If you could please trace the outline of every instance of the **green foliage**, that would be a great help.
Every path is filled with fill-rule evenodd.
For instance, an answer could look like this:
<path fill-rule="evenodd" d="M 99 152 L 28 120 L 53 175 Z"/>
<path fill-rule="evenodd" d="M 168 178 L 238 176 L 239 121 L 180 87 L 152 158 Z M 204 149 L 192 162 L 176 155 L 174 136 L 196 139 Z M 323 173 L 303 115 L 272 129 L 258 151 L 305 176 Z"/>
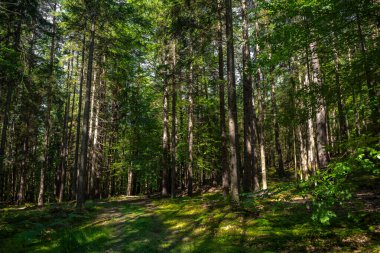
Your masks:
<path fill-rule="evenodd" d="M 380 150 L 378 146 L 375 148 L 369 147 L 357 148 L 353 153 L 346 157 L 331 162 L 326 170 L 318 170 L 315 176 L 310 179 L 309 181 L 301 183 L 302 192 L 305 197 L 311 195 L 313 210 L 312 218 L 315 222 L 319 222 L 324 225 L 329 225 L 333 219 L 343 212 L 348 217 L 354 217 L 351 208 L 353 203 L 352 201 L 358 187 L 357 182 L 353 181 L 353 177 L 377 176 L 380 174 Z M 342 212 L 338 212 L 341 208 Z"/>

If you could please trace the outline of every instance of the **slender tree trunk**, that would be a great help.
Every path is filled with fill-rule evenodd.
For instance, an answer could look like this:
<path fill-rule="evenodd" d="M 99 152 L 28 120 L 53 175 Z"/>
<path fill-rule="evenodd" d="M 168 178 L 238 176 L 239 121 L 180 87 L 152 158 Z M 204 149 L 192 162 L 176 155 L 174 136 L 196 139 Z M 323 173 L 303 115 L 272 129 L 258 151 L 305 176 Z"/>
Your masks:
<path fill-rule="evenodd" d="M 67 94 L 67 98 L 65 106 L 64 122 L 63 127 L 63 134 L 61 142 L 60 159 L 59 167 L 58 168 L 56 174 L 56 199 L 57 197 L 59 203 L 61 203 L 63 199 L 65 180 L 66 171 L 67 163 L 67 157 L 68 135 L 68 125 L 69 121 L 70 103 L 71 96 L 70 89 L 69 85 L 71 77 L 70 70 L 71 72 L 73 67 L 72 65 L 72 61 L 69 61 L 68 64 L 67 86 L 66 89 Z"/>
<path fill-rule="evenodd" d="M 302 132 L 302 126 L 298 126 L 297 131 L 300 144 L 300 148 L 301 166 L 301 175 L 300 173 L 301 180 L 308 180 L 308 176 L 307 159 L 307 154 L 306 150 L 305 143 Z"/>
<path fill-rule="evenodd" d="M 251 59 L 250 54 L 249 29 L 247 10 L 247 0 L 241 0 L 241 8 L 243 23 L 242 29 L 243 45 L 242 51 L 243 61 L 243 89 L 244 111 L 244 168 L 242 176 L 243 176 L 243 190 L 246 192 L 250 191 L 252 175 L 257 173 L 256 172 L 254 157 L 254 147 L 253 130 L 254 126 L 253 115 L 253 103 L 252 75 L 250 74 L 249 63 Z"/>
<path fill-rule="evenodd" d="M 262 178 L 262 189 L 265 190 L 267 189 L 266 165 L 265 146 L 264 126 L 265 114 L 265 103 L 264 99 L 265 93 L 264 94 L 263 75 L 260 66 L 257 70 L 257 75 L 256 82 L 258 101 L 259 116 L 258 121 L 259 125 L 257 133 L 258 135 L 258 139 L 260 151 L 261 170 Z M 259 39 L 260 27 L 256 17 L 255 24 L 255 36 L 257 42 Z M 260 47 L 258 43 L 256 43 L 255 48 L 255 52 L 256 58 L 260 53 Z"/>
<path fill-rule="evenodd" d="M 227 70 L 228 92 L 228 123 L 229 129 L 230 151 L 230 176 L 232 204 L 235 205 L 240 205 L 239 197 L 238 174 L 240 170 L 240 164 L 238 131 L 237 112 L 236 93 L 235 70 L 234 47 L 233 27 L 232 6 L 232 0 L 225 0 L 226 20 L 226 28 L 227 50 Z"/>
<path fill-rule="evenodd" d="M 337 94 L 338 98 L 337 99 L 338 114 L 339 124 L 339 131 L 340 141 L 346 140 L 348 138 L 347 133 L 347 128 L 345 115 L 344 110 L 344 106 L 342 100 L 342 94 L 340 80 L 340 72 L 339 74 L 340 68 L 340 61 L 338 52 L 336 48 L 334 48 L 334 64 L 335 78 L 335 82 Z"/>
<path fill-rule="evenodd" d="M 65 180 L 66 169 L 67 161 L 67 150 L 68 136 L 67 138 L 69 110 L 70 104 L 70 95 L 69 93 L 68 98 L 66 103 L 65 116 L 63 130 L 64 134 L 62 140 L 62 144 L 60 162 L 60 169 L 57 174 L 58 180 L 57 184 L 58 202 L 61 203 L 63 199 Z"/>
<path fill-rule="evenodd" d="M 51 99 L 52 93 L 52 89 L 51 85 L 53 84 L 52 78 L 54 66 L 55 48 L 56 24 L 56 18 L 54 13 L 53 17 L 53 21 L 52 34 L 50 51 L 49 72 L 49 86 L 47 90 L 47 107 L 45 123 L 45 145 L 44 164 L 41 168 L 40 173 L 40 184 L 38 200 L 38 206 L 41 207 L 44 205 L 45 183 L 45 178 L 46 170 L 48 170 L 50 166 L 49 155 L 50 138 L 51 118 L 51 109 L 52 97 Z M 53 11 L 56 12 L 57 3 L 54 1 Z"/>
<path fill-rule="evenodd" d="M 164 111 L 163 118 L 164 116 L 163 122 L 164 120 L 163 133 L 163 151 L 162 172 L 162 195 L 167 197 L 168 193 L 168 172 L 170 156 L 169 135 L 169 87 L 167 78 L 169 77 L 168 73 L 167 72 L 165 77 L 164 84 L 164 106 L 163 104 Z M 167 60 L 165 60 L 165 65 L 167 65 Z"/>
<path fill-rule="evenodd" d="M 307 129 L 308 129 L 307 133 L 308 137 L 308 145 L 306 145 L 307 149 L 307 160 L 308 158 L 307 164 L 314 174 L 317 168 L 317 148 L 315 142 L 315 136 L 316 136 L 314 124 L 315 116 L 314 117 L 315 114 L 313 106 L 308 106 L 310 107 L 308 111 Z M 304 86 L 307 88 L 308 92 L 311 92 L 311 86 L 310 82 L 311 78 L 310 67 L 309 61 L 308 50 L 306 49 L 307 64 L 306 65 L 307 68 L 304 79 Z"/>
<path fill-rule="evenodd" d="M 271 80 L 271 93 L 273 121 L 274 128 L 275 134 L 275 144 L 278 157 L 278 166 L 277 173 L 279 177 L 284 177 L 285 175 L 282 152 L 280 140 L 280 129 L 279 124 L 277 120 L 277 107 L 275 89 L 275 84 L 274 80 Z"/>
<path fill-rule="evenodd" d="M 309 144 L 308 153 L 308 163 L 314 175 L 317 167 L 316 156 L 315 136 L 315 130 L 314 125 L 313 114 L 312 112 L 310 117 L 308 120 L 308 146 Z"/>
<path fill-rule="evenodd" d="M 175 40 L 172 44 L 172 76 L 172 129 L 172 133 L 171 137 L 172 143 L 172 156 L 171 160 L 172 164 L 171 171 L 171 197 L 174 198 L 176 197 L 176 168 L 177 170 L 176 161 L 176 143 L 177 131 L 176 126 L 177 122 L 176 107 L 177 98 L 176 77 L 176 43 Z"/>
<path fill-rule="evenodd" d="M 17 199 L 17 205 L 21 205 L 25 203 L 26 183 L 26 175 L 27 171 L 26 167 L 28 166 L 29 144 L 29 136 L 28 136 L 24 138 L 24 139 L 22 151 L 23 157 L 20 165 L 20 178 L 19 189 Z M 29 120 L 27 120 L 26 128 L 29 129 Z"/>
<path fill-rule="evenodd" d="M 295 180 L 298 180 L 298 172 L 297 155 L 297 148 L 296 141 L 297 143 L 296 133 L 295 133 L 296 131 L 294 126 L 292 130 L 293 140 L 293 152 L 294 168 L 294 176 Z"/>
<path fill-rule="evenodd" d="M 76 99 L 76 95 L 77 83 L 75 82 L 73 89 L 73 96 L 71 108 L 70 124 L 68 140 L 68 149 L 67 154 L 68 156 L 70 152 L 69 150 L 72 146 L 73 142 L 73 138 L 72 137 L 73 133 L 74 115 L 75 105 Z M 76 62 L 76 71 L 78 74 L 79 64 L 79 53 L 77 53 Z M 72 170 L 70 175 L 70 184 L 72 184 L 74 182 L 73 177 L 75 177 L 74 170 Z M 71 189 L 69 191 L 69 199 L 72 199 L 74 195 L 74 191 L 72 191 L 73 187 L 73 185 L 71 185 Z"/>
<path fill-rule="evenodd" d="M 226 198 L 229 191 L 229 175 L 228 160 L 227 158 L 228 154 L 227 143 L 226 128 L 226 124 L 225 117 L 226 119 L 225 104 L 225 91 L 224 68 L 223 45 L 223 32 L 222 11 L 223 9 L 221 0 L 218 0 L 218 15 L 219 19 L 218 30 L 218 63 L 219 85 L 219 102 L 220 122 L 221 144 L 220 148 L 221 156 L 220 154 L 221 159 L 220 161 L 222 169 L 222 182 L 223 194 Z"/>
<path fill-rule="evenodd" d="M 77 199 L 77 208 L 82 210 L 84 203 L 85 199 L 84 192 L 84 185 L 85 187 L 84 180 L 85 171 L 87 168 L 87 163 L 89 131 L 89 118 L 91 98 L 91 93 L 92 71 L 93 59 L 95 39 L 95 14 L 92 14 L 91 21 L 91 30 L 89 51 L 88 64 L 86 86 L 86 90 L 85 103 L 83 115 L 83 127 L 82 132 L 81 151 L 81 155 L 79 171 L 78 177 L 77 182 L 78 180 Z"/>
<path fill-rule="evenodd" d="M 364 59 L 364 69 L 366 81 L 368 92 L 369 104 L 371 112 L 371 123 L 370 127 L 373 132 L 378 132 L 379 128 L 379 123 L 378 123 L 380 116 L 380 91 L 376 89 L 375 85 L 373 83 L 370 63 L 368 60 L 366 46 L 365 37 L 362 30 L 361 17 L 358 12 L 356 14 L 356 18 L 358 30 L 358 34 L 361 54 Z"/>
<path fill-rule="evenodd" d="M 322 93 L 318 98 L 317 119 L 317 148 L 319 168 L 326 168 L 329 161 L 329 157 L 326 149 L 327 143 L 327 114 L 326 105 L 323 93 L 323 83 L 320 76 L 321 74 L 320 68 L 320 64 L 317 52 L 317 45 L 315 41 L 310 44 L 311 56 L 311 64 L 313 72 L 313 81 L 320 89 Z"/>
<path fill-rule="evenodd" d="M 96 193 L 95 195 L 96 189 L 97 173 L 98 169 L 97 166 L 98 146 L 99 125 L 99 117 L 100 103 L 99 99 L 100 98 L 96 99 L 95 104 L 94 110 L 95 110 L 94 122 L 93 137 L 93 141 L 92 146 L 93 148 L 91 156 L 91 187 L 90 192 L 92 197 L 96 197 Z"/>
<path fill-rule="evenodd" d="M 82 105 L 83 93 L 83 89 L 85 61 L 85 45 L 86 41 L 85 34 L 84 32 L 82 42 L 81 64 L 81 70 L 79 84 L 79 95 L 78 106 L 76 129 L 75 150 L 74 158 L 73 173 L 72 177 L 73 181 L 72 184 L 72 188 L 73 196 L 75 196 L 77 192 L 77 179 L 79 176 L 79 168 L 78 163 L 79 157 L 80 135 L 81 123 Z"/>
<path fill-rule="evenodd" d="M 193 59 L 191 59 L 189 73 L 189 86 L 188 97 L 189 105 L 188 126 L 188 150 L 189 154 L 188 171 L 188 195 L 192 197 L 193 189 L 193 133 L 194 111 L 194 102 L 193 98 L 194 92 L 193 68 Z M 192 57 L 192 45 L 190 41 L 190 57 Z"/>
<path fill-rule="evenodd" d="M 5 189 L 5 178 L 4 163 L 5 149 L 6 147 L 7 133 L 9 122 L 9 116 L 10 108 L 12 100 L 13 90 L 14 89 L 13 85 L 8 85 L 8 87 L 6 101 L 3 119 L 2 126 L 1 136 L 0 147 L 0 200 L 5 199 L 4 197 Z"/>

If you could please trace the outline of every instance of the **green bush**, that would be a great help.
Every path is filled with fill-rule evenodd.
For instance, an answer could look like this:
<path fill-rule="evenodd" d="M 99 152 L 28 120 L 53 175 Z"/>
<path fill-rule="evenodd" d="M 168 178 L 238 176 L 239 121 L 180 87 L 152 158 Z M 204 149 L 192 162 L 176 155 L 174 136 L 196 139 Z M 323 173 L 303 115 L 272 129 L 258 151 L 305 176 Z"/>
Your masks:
<path fill-rule="evenodd" d="M 301 182 L 302 195 L 307 196 L 311 195 L 312 211 L 312 217 L 313 221 L 326 225 L 329 225 L 332 220 L 337 216 L 337 210 L 340 210 L 349 217 L 353 217 L 349 208 L 358 186 L 358 182 L 352 179 L 368 176 L 376 176 L 380 174 L 380 148 L 362 147 L 364 148 L 358 148 L 349 156 L 332 161 L 326 170 L 318 170 L 315 176 L 312 177 L 308 182 Z"/>

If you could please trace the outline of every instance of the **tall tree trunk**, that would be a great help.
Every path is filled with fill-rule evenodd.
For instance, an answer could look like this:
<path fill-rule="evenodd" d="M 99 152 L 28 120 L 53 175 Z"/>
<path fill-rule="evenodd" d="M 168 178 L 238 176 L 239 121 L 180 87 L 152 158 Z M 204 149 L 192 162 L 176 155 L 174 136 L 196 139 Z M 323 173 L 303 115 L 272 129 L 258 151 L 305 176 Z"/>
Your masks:
<path fill-rule="evenodd" d="M 84 204 L 85 199 L 84 190 L 84 185 L 85 187 L 84 180 L 85 171 L 87 168 L 87 163 L 89 131 L 89 118 L 91 98 L 91 91 L 92 73 L 93 57 L 94 53 L 95 35 L 95 14 L 92 14 L 91 21 L 91 26 L 90 41 L 88 63 L 87 75 L 86 86 L 86 92 L 84 109 L 83 116 L 83 127 L 82 132 L 81 151 L 80 164 L 78 177 L 77 202 L 76 208 L 82 209 Z"/>
<path fill-rule="evenodd" d="M 172 150 L 171 148 L 172 153 L 171 162 L 172 162 L 171 171 L 171 197 L 174 198 L 176 197 L 176 171 L 177 167 L 176 162 L 176 145 L 177 131 L 176 126 L 177 122 L 176 107 L 177 98 L 176 75 L 176 44 L 175 40 L 172 44 L 172 98 L 172 133 L 171 137 L 172 143 Z"/>
<path fill-rule="evenodd" d="M 348 138 L 347 133 L 347 128 L 345 115 L 344 110 L 344 106 L 342 100 L 342 93 L 340 81 L 340 72 L 339 74 L 340 68 L 340 61 L 338 52 L 336 48 L 334 46 L 334 60 L 335 82 L 337 94 L 338 98 L 337 99 L 338 114 L 339 124 L 339 141 L 342 141 L 347 139 Z"/>
<path fill-rule="evenodd" d="M 238 174 L 240 170 L 240 164 L 238 130 L 237 114 L 236 91 L 235 70 L 234 47 L 233 27 L 232 6 L 232 0 L 225 0 L 226 20 L 226 28 L 227 50 L 227 70 L 228 92 L 228 123 L 229 129 L 230 151 L 230 174 L 232 205 L 239 205 L 240 203 L 239 197 Z"/>
<path fill-rule="evenodd" d="M 79 157 L 80 135 L 81 123 L 82 105 L 83 93 L 83 89 L 85 61 L 85 47 L 86 41 L 85 32 L 83 35 L 82 43 L 81 64 L 81 70 L 79 84 L 79 94 L 78 107 L 76 123 L 76 130 L 75 149 L 74 160 L 73 171 L 72 180 L 73 178 L 72 187 L 73 196 L 75 196 L 77 192 L 77 179 L 79 176 L 79 168 L 78 163 Z"/>
<path fill-rule="evenodd" d="M 28 160 L 29 152 L 29 136 L 24 137 L 24 138 L 22 150 L 22 155 L 23 155 L 20 168 L 20 179 L 18 195 L 17 200 L 17 205 L 21 205 L 25 203 L 26 183 L 26 176 L 27 170 L 26 168 L 29 164 Z M 26 128 L 27 129 L 29 129 L 29 119 L 27 119 Z"/>
<path fill-rule="evenodd" d="M 189 154 L 188 171 L 188 187 L 187 191 L 189 196 L 192 196 L 193 190 L 193 133 L 194 111 L 194 102 L 193 98 L 194 92 L 193 68 L 193 60 L 192 58 L 190 62 L 189 77 L 189 86 L 188 97 L 189 105 L 188 126 L 188 150 Z M 194 57 L 192 55 L 192 42 L 190 42 L 190 57 Z"/>
<path fill-rule="evenodd" d="M 312 77 L 313 82 L 318 86 L 322 93 L 319 96 L 317 100 L 318 104 L 317 113 L 317 148 L 319 168 L 326 168 L 329 161 L 329 157 L 326 149 L 327 143 L 327 115 L 326 104 L 323 93 L 323 83 L 321 79 L 320 63 L 317 52 L 317 43 L 313 41 L 310 45 L 311 55 L 311 64 L 313 72 Z"/>
<path fill-rule="evenodd" d="M 162 176 L 162 195 L 167 197 L 168 193 L 168 172 L 170 157 L 169 133 L 169 94 L 168 75 L 167 71 L 166 70 L 166 75 L 164 78 L 164 101 L 163 108 L 164 112 L 163 114 L 164 120 L 163 118 L 164 123 L 163 128 L 163 145 Z M 165 61 L 165 67 L 167 64 L 167 58 Z M 167 54 L 164 56 L 167 57 Z"/>
<path fill-rule="evenodd" d="M 52 78 L 54 66 L 55 48 L 56 24 L 56 17 L 54 13 L 53 18 L 52 34 L 50 51 L 49 70 L 49 76 L 47 92 L 47 106 L 45 124 L 45 146 L 44 163 L 41 167 L 40 174 L 40 184 L 38 200 L 38 206 L 41 207 L 44 205 L 45 183 L 45 177 L 46 171 L 50 166 L 49 156 L 50 136 L 51 121 L 51 117 L 52 89 L 51 85 L 53 84 Z M 53 11 L 55 14 L 57 5 L 56 0 L 54 3 Z"/>
<path fill-rule="evenodd" d="M 70 119 L 70 123 L 68 141 L 68 148 L 67 155 L 69 155 L 69 150 L 72 146 L 73 142 L 73 137 L 72 139 L 73 134 L 74 114 L 76 98 L 76 96 L 77 82 L 74 83 L 73 92 L 73 96 L 71 108 Z M 69 190 L 69 199 L 72 199 L 74 195 L 74 191 L 72 191 L 73 187 L 71 184 L 74 182 L 73 177 L 75 177 L 73 170 L 71 170 L 70 179 L 70 183 L 71 187 Z M 78 74 L 79 66 L 79 53 L 77 53 L 76 62 L 76 71 Z"/>
<path fill-rule="evenodd" d="M 265 146 L 264 126 L 265 114 L 265 103 L 264 99 L 265 93 L 264 94 L 263 74 L 260 66 L 257 70 L 257 75 L 256 82 L 258 101 L 259 116 L 258 121 L 259 125 L 257 133 L 258 133 L 258 139 L 260 151 L 261 170 L 262 180 L 262 189 L 265 190 L 267 189 L 266 165 Z M 259 41 L 260 34 L 260 27 L 257 17 L 255 20 L 255 35 L 256 41 Z M 258 43 L 256 43 L 254 48 L 256 57 L 260 54 L 260 47 Z M 254 6 L 257 6 L 256 2 Z"/>
<path fill-rule="evenodd" d="M 97 174 L 98 168 L 97 164 L 98 146 L 99 125 L 99 118 L 100 102 L 98 97 L 95 102 L 94 110 L 95 110 L 94 120 L 93 139 L 92 148 L 93 148 L 91 156 L 91 186 L 90 193 L 92 197 L 96 197 L 96 190 L 97 182 L 96 184 L 97 178 Z M 101 82 L 100 79 L 99 82 Z"/>
<path fill-rule="evenodd" d="M 281 145 L 280 140 L 280 129 L 279 124 L 277 120 L 277 107 L 275 89 L 275 80 L 271 80 L 271 93 L 273 121 L 274 128 L 275 134 L 275 144 L 278 157 L 278 166 L 277 173 L 279 177 L 284 177 L 285 175 L 283 160 Z"/>
<path fill-rule="evenodd" d="M 69 84 L 70 84 L 71 75 L 70 72 L 73 67 L 72 65 L 72 61 L 69 61 L 68 64 L 67 86 L 66 89 L 67 94 L 67 98 L 65 106 L 64 122 L 63 127 L 63 134 L 61 142 L 60 160 L 59 167 L 56 174 L 56 196 L 58 200 L 59 203 L 61 203 L 63 199 L 65 180 L 67 161 L 67 157 L 68 135 L 68 127 L 70 107 L 70 100 L 71 96 Z"/>
<path fill-rule="evenodd" d="M 9 122 L 9 116 L 10 108 L 12 100 L 13 90 L 14 89 L 13 85 L 8 85 L 8 87 L 6 101 L 3 119 L 2 126 L 1 136 L 0 147 L 0 200 L 6 199 L 4 198 L 5 186 L 5 177 L 4 164 L 5 152 L 7 137 L 7 133 Z"/>
<path fill-rule="evenodd" d="M 219 102 L 220 122 L 221 144 L 220 148 L 221 156 L 220 154 L 221 159 L 220 163 L 222 168 L 222 182 L 223 194 L 226 198 L 229 191 L 229 177 L 228 158 L 227 160 L 228 153 L 227 144 L 226 127 L 226 123 L 225 118 L 226 120 L 225 103 L 225 91 L 224 68 L 223 45 L 223 32 L 222 11 L 223 9 L 222 4 L 224 3 L 220 0 L 218 2 L 218 16 L 219 20 L 218 29 L 218 63 L 219 85 Z"/>
<path fill-rule="evenodd" d="M 313 174 L 314 174 L 318 166 L 317 165 L 317 148 L 315 142 L 315 136 L 316 136 L 314 124 L 315 118 L 315 112 L 313 106 L 309 106 L 308 113 L 307 127 L 308 131 L 307 130 L 308 139 L 307 152 L 307 156 L 308 162 L 307 160 L 308 167 L 312 169 Z M 308 91 L 308 92 L 312 92 L 311 89 L 311 84 L 310 82 L 311 78 L 311 74 L 309 60 L 308 50 L 306 48 L 306 56 L 307 60 L 306 67 L 307 67 L 304 79 L 304 85 Z"/>
<path fill-rule="evenodd" d="M 371 111 L 371 121 L 370 127 L 373 132 L 378 132 L 379 128 L 379 123 L 378 123 L 380 116 L 380 91 L 376 89 L 375 85 L 373 83 L 371 69 L 367 54 L 366 46 L 365 37 L 362 30 L 361 17 L 357 11 L 356 17 L 358 32 L 359 41 L 361 54 L 364 59 L 364 69 L 366 81 L 368 92 L 369 104 Z"/>
<path fill-rule="evenodd" d="M 252 113 L 253 113 L 253 97 L 252 80 L 252 76 L 250 73 L 249 64 L 251 59 L 250 54 L 249 29 L 247 9 L 247 0 L 242 0 L 241 3 L 242 20 L 243 20 L 242 30 L 243 46 L 242 51 L 243 61 L 243 89 L 244 111 L 244 169 L 242 174 L 243 178 L 243 189 L 245 192 L 249 192 L 252 184 L 251 180 L 253 174 L 254 176 L 257 172 L 254 159 L 254 148 L 253 127 L 254 121 Z"/>

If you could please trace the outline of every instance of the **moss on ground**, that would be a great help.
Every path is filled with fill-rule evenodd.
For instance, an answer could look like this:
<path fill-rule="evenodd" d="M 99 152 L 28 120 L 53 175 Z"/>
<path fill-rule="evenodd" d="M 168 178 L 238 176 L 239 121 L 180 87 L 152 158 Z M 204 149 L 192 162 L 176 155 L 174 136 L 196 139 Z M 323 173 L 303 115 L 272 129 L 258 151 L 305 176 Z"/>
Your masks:
<path fill-rule="evenodd" d="M 152 200 L 124 198 L 113 199 L 103 202 L 87 202 L 85 212 L 79 213 L 69 204 L 38 209 L 29 208 L 22 210 L 9 208 L 0 212 L 0 252 L 150 252 L 301 252 L 380 252 L 380 215 L 376 213 L 368 213 L 362 212 L 359 220 L 338 219 L 331 225 L 327 227 L 312 223 L 309 212 L 303 201 L 294 201 L 287 196 L 291 193 L 282 191 L 278 194 L 254 196 L 248 194 L 243 196 L 242 207 L 234 211 L 219 193 L 206 194 L 189 198 L 166 199 Z M 273 192 L 283 186 L 277 185 Z"/>

